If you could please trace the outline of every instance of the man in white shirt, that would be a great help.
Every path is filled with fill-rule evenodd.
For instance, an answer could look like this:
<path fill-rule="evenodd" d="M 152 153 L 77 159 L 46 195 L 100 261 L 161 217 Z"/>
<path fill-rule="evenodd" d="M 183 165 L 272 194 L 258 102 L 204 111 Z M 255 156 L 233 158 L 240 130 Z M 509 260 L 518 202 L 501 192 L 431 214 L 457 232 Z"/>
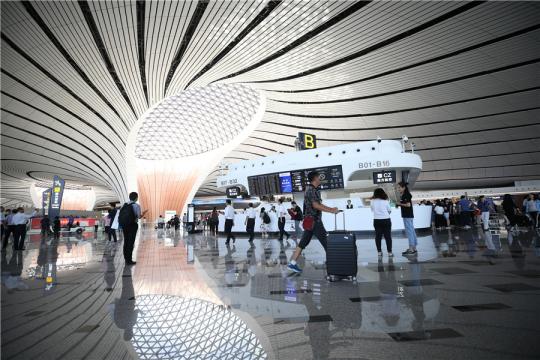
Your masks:
<path fill-rule="evenodd" d="M 17 213 L 17 209 L 12 209 L 14 210 L 8 210 L 5 216 L 5 218 L 4 223 L 6 228 L 5 233 L 3 239 L 2 251 L 6 251 L 5 250 L 9 241 L 10 234 L 14 234 L 15 230 L 15 226 L 13 225 L 12 220 L 14 214 Z"/>
<path fill-rule="evenodd" d="M 234 225 L 235 212 L 230 199 L 226 199 L 226 206 L 224 214 L 225 220 L 225 232 L 227 236 L 226 245 L 229 245 L 230 240 L 232 237 L 233 241 L 233 245 L 235 242 L 235 237 L 232 233 L 232 228 Z"/>
<path fill-rule="evenodd" d="M 255 210 L 253 207 L 253 203 L 249 203 L 248 207 L 246 210 L 246 222 L 245 220 L 246 227 L 246 231 L 249 235 L 249 242 L 252 243 L 254 238 L 254 233 L 256 217 L 257 215 Z"/>
<path fill-rule="evenodd" d="M 28 220 L 36 215 L 38 210 L 36 209 L 29 215 L 24 213 L 24 209 L 20 206 L 17 213 L 13 215 L 12 220 L 11 218 L 12 223 L 15 227 L 14 236 L 14 250 L 24 250 L 24 244 L 26 233 L 26 229 Z"/>
<path fill-rule="evenodd" d="M 283 235 L 287 235 L 287 240 L 289 239 L 290 235 L 285 229 L 287 210 L 283 204 L 283 200 L 281 197 L 278 202 L 279 203 L 277 211 L 278 215 L 279 241 L 283 241 Z"/>

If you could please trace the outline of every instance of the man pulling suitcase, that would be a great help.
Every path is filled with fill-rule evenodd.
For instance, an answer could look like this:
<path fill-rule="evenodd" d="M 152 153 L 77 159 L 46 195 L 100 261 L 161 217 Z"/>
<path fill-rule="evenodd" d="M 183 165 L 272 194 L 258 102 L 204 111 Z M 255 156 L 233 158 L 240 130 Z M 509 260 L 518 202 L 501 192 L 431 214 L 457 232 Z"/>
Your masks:
<path fill-rule="evenodd" d="M 288 269 L 299 274 L 303 270 L 298 266 L 296 261 L 304 249 L 310 242 L 314 234 L 318 238 L 325 251 L 327 247 L 327 232 L 323 225 L 321 215 L 322 211 L 337 214 L 339 211 L 337 207 L 331 208 L 322 204 L 322 202 L 319 187 L 321 183 L 320 175 L 317 171 L 313 171 L 308 174 L 308 179 L 310 183 L 305 191 L 304 204 L 304 220 L 303 224 L 304 230 L 302 238 L 297 247 L 288 265 Z"/>

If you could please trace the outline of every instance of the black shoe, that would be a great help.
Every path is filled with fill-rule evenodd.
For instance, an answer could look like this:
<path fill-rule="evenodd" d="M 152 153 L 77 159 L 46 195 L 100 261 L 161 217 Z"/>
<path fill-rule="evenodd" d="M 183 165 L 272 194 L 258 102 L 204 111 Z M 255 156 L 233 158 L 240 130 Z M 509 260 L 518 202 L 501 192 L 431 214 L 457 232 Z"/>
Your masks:
<path fill-rule="evenodd" d="M 235 243 L 236 239 L 237 238 L 233 238 L 233 245 Z"/>
<path fill-rule="evenodd" d="M 136 262 L 134 261 L 126 261 L 126 265 L 130 266 L 131 265 L 136 265 Z"/>
<path fill-rule="evenodd" d="M 289 240 L 290 236 L 290 234 L 287 234 L 286 240 Z"/>
<path fill-rule="evenodd" d="M 230 242 L 228 240 L 227 242 L 226 240 L 225 245 L 228 246 Z"/>
<path fill-rule="evenodd" d="M 402 255 L 407 256 L 407 255 L 411 255 L 417 252 L 415 250 L 414 252 L 410 249 L 405 250 L 407 251 L 402 252 Z"/>

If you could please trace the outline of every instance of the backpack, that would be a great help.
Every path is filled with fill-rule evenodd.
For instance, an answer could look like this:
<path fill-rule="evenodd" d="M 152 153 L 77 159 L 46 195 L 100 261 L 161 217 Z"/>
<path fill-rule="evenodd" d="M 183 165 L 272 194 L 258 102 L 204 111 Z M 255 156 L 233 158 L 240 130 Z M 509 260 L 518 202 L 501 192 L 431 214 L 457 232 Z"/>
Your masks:
<path fill-rule="evenodd" d="M 263 220 L 264 224 L 270 224 L 271 222 L 271 220 L 269 216 L 265 211 L 263 215 Z"/>
<path fill-rule="evenodd" d="M 125 203 L 120 210 L 118 221 L 120 225 L 120 226 L 125 227 L 133 224 L 137 222 L 136 221 L 135 213 L 131 204 L 127 203 Z"/>

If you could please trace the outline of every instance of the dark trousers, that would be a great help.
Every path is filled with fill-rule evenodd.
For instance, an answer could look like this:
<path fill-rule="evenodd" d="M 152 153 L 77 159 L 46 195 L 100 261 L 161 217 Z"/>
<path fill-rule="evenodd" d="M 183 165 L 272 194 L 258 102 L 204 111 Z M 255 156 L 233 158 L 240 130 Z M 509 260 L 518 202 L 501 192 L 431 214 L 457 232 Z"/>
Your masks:
<path fill-rule="evenodd" d="M 10 236 L 15 233 L 15 225 L 7 225 L 6 228 L 3 239 L 3 242 L 2 249 L 5 249 L 7 246 L 9 239 Z"/>
<path fill-rule="evenodd" d="M 538 218 L 537 220 L 538 212 L 536 211 L 531 211 L 530 213 L 529 211 L 529 216 L 530 216 L 532 221 L 532 225 L 534 228 L 538 227 Z"/>
<path fill-rule="evenodd" d="M 254 237 L 255 222 L 255 218 L 248 218 L 247 220 L 246 231 L 249 235 L 249 240 L 250 242 L 253 241 Z"/>
<path fill-rule="evenodd" d="M 108 241 L 111 241 L 111 238 L 114 239 L 114 242 L 117 242 L 117 237 L 116 230 L 111 228 L 110 226 L 106 227 L 105 226 L 105 230 L 108 235 Z"/>
<path fill-rule="evenodd" d="M 279 238 L 279 242 L 283 240 L 283 235 L 286 235 L 288 239 L 289 235 L 290 236 L 288 232 L 286 231 L 285 230 L 285 225 L 286 221 L 284 217 L 280 217 L 279 219 L 278 217 Z"/>
<path fill-rule="evenodd" d="M 123 250 L 124 258 L 126 262 L 131 262 L 132 260 L 132 255 L 137 232 L 138 230 L 138 224 L 134 223 L 136 224 L 130 225 L 128 226 L 123 228 L 124 240 Z"/>
<path fill-rule="evenodd" d="M 384 236 L 388 253 L 392 252 L 392 248 L 391 225 L 391 219 L 374 219 L 375 237 L 376 246 L 378 253 L 382 251 L 381 247 L 382 237 Z"/>
<path fill-rule="evenodd" d="M 224 229 L 227 236 L 227 238 L 226 243 L 228 244 L 231 238 L 235 241 L 235 237 L 236 236 L 232 235 L 232 228 L 234 225 L 234 221 L 231 219 L 226 219 L 225 222 L 225 229 Z"/>
<path fill-rule="evenodd" d="M 462 211 L 460 214 L 461 221 L 461 225 L 464 226 L 470 226 L 472 218 L 471 217 L 471 212 L 467 211 Z"/>
<path fill-rule="evenodd" d="M 26 224 L 15 225 L 14 236 L 14 244 L 13 246 L 15 250 L 22 250 L 23 247 L 26 234 Z"/>
<path fill-rule="evenodd" d="M 304 230 L 302 237 L 298 245 L 301 249 L 305 249 L 305 248 L 310 242 L 314 234 L 317 237 L 326 252 L 327 246 L 327 232 L 323 225 L 321 220 L 316 220 L 312 230 Z"/>

